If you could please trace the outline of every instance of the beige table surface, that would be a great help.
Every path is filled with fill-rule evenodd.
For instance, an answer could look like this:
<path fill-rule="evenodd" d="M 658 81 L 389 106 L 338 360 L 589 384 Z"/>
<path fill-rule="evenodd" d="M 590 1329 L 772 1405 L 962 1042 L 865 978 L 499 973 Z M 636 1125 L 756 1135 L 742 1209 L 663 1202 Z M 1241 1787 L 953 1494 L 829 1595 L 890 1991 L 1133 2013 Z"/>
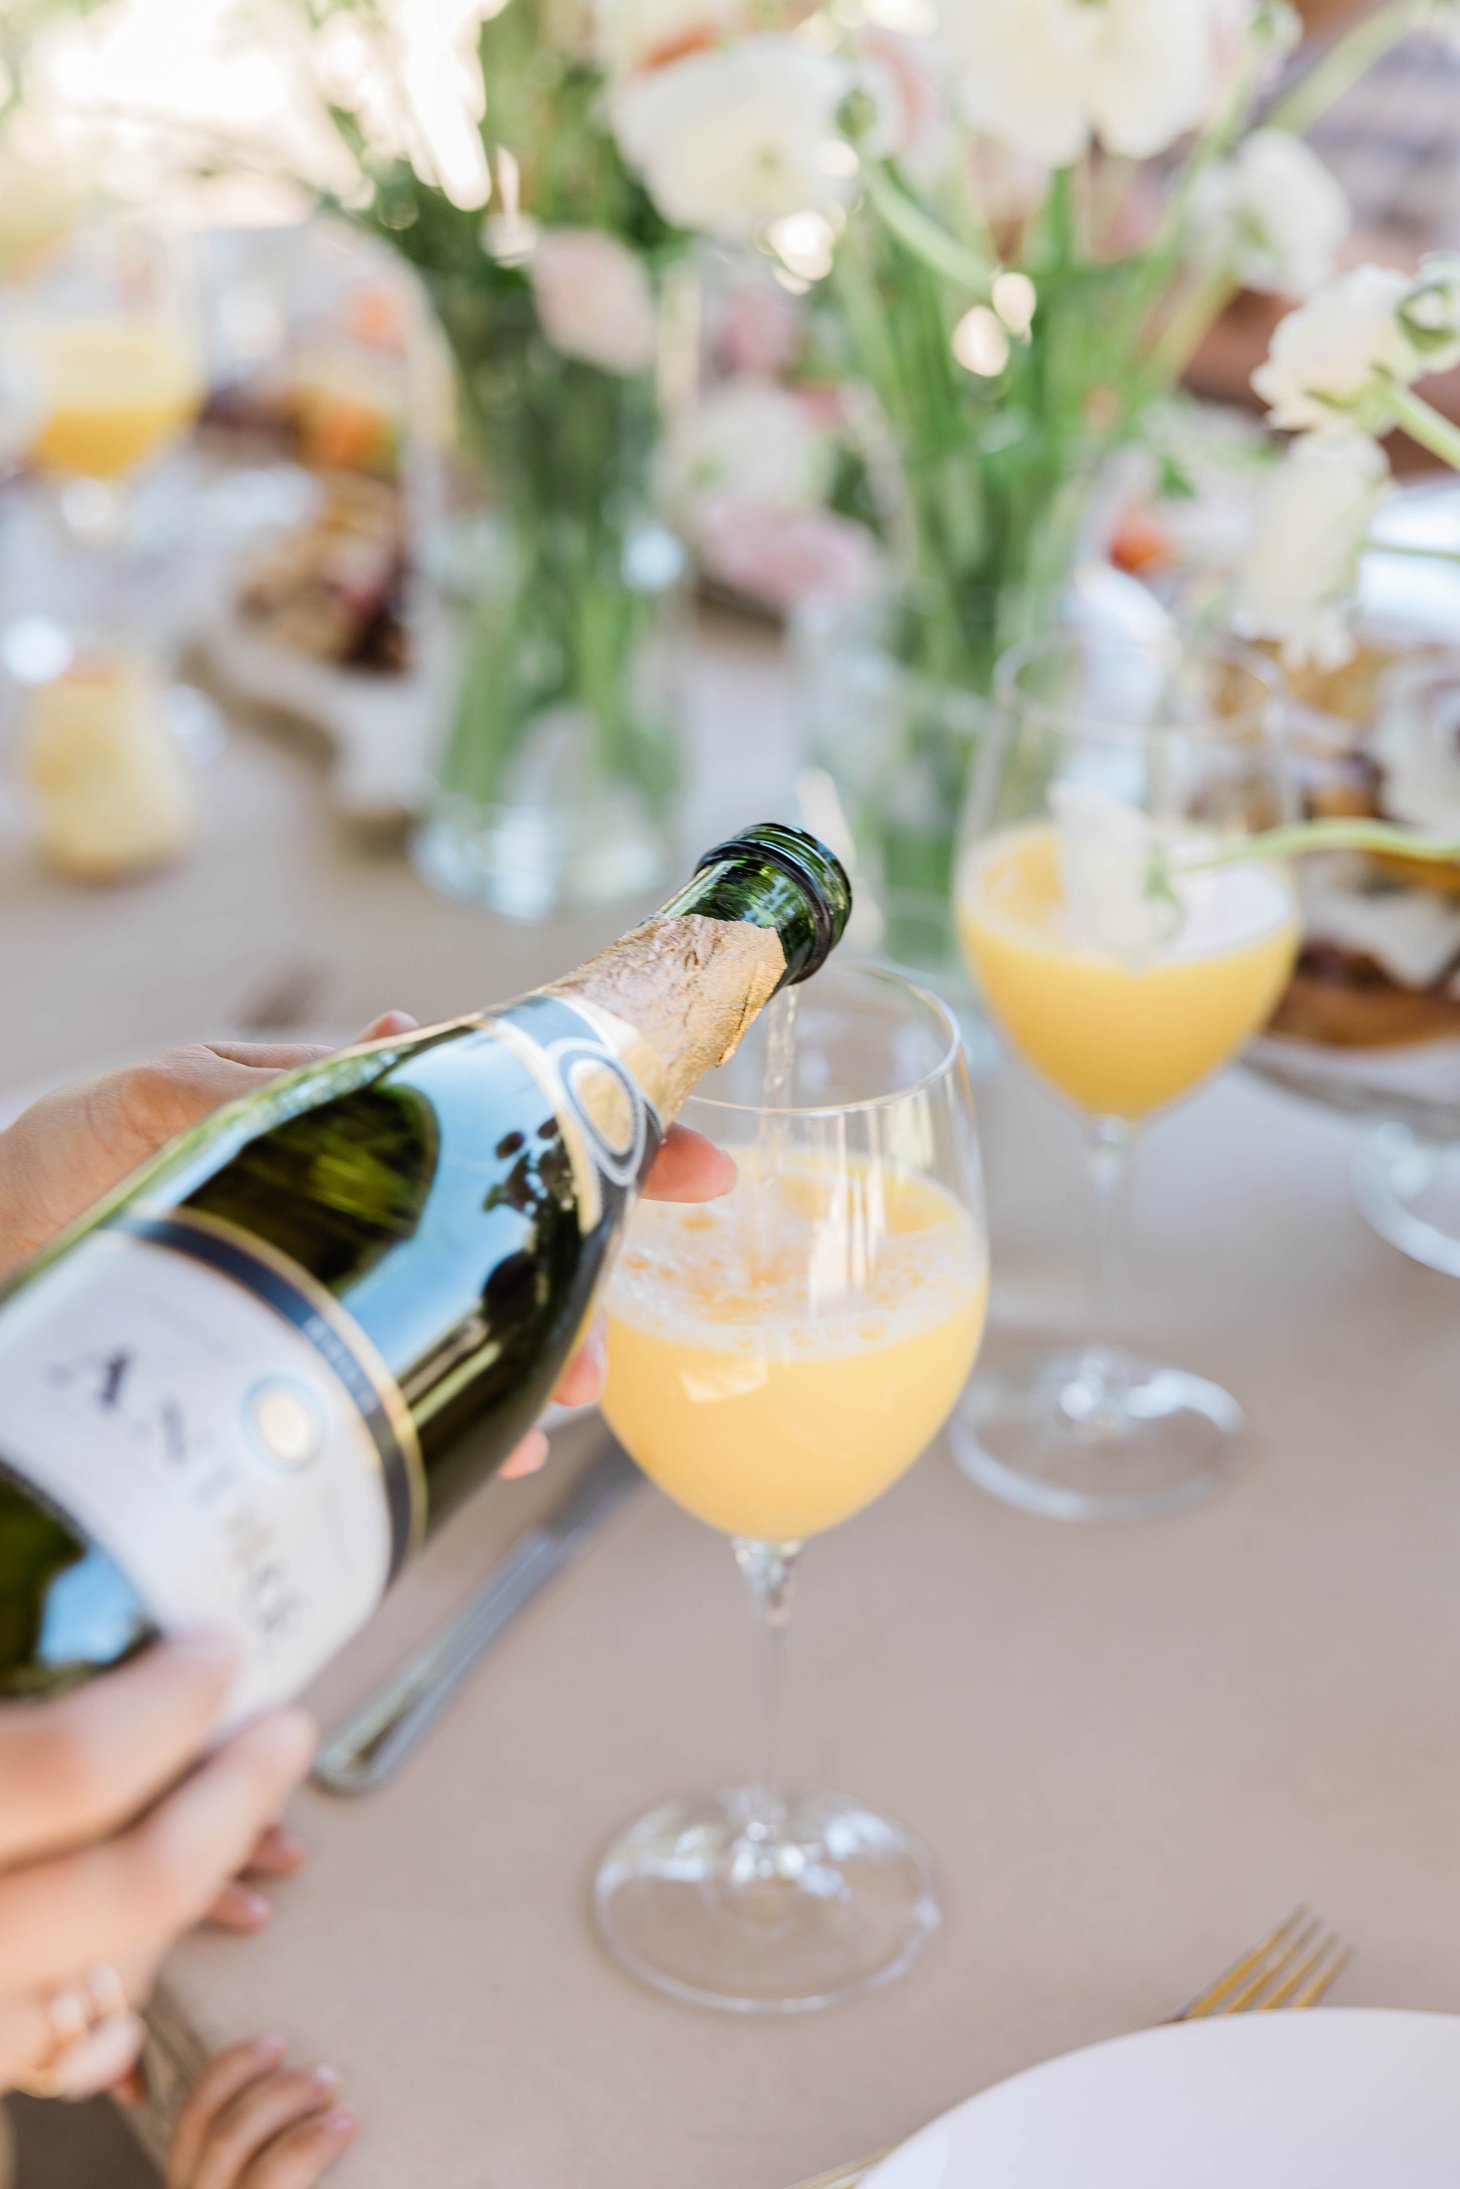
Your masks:
<path fill-rule="evenodd" d="M 791 1749 L 804 1779 L 854 1790 L 917 1828 L 938 1857 L 948 1920 L 922 1965 L 892 1989 L 845 2009 L 782 2024 L 711 2017 L 637 1989 L 595 1947 L 584 1913 L 594 1857 L 612 1830 L 658 1796 L 734 1773 L 750 1742 L 750 1626 L 725 1546 L 646 1488 L 562 1584 L 519 1622 L 434 1743 L 387 1794 L 351 1804 L 308 1793 L 295 1807 L 316 1856 L 264 1939 L 189 1943 L 171 1971 L 176 2008 L 205 2045 L 273 2025 L 344 2072 L 368 2133 L 336 2178 L 345 2189 L 765 2189 L 900 2134 L 990 2080 L 1065 2048 L 1159 2017 L 1302 1897 L 1322 1908 L 1359 1948 L 1338 1997 L 1350 2003 L 1460 2009 L 1460 1290 L 1403 1262 L 1365 1231 L 1347 1199 L 1348 1128 L 1231 1077 L 1154 1131 L 1140 1177 L 1137 1337 L 1236 1389 L 1253 1420 L 1246 1470 L 1219 1502 L 1177 1521 L 1111 1530 L 1072 1529 L 1010 1512 L 964 1484 L 942 1451 L 809 1557 L 793 1646 Z M 0 860 L 0 1016 L 14 1080 L 223 1020 L 252 982 L 302 957 L 328 972 L 330 1017 L 360 1019 L 382 1002 L 441 1012 L 521 984 L 591 945 L 595 930 L 512 933 L 426 896 L 400 866 L 366 862 L 331 835 L 311 766 L 241 737 L 215 776 L 206 856 L 152 889 L 96 900 L 39 882 L 19 851 Z M 1078 1316 L 1082 1191 L 1072 1128 L 1011 1072 L 980 1092 L 995 1223 L 995 1332 L 1070 1328 Z M 449 1608 L 552 1488 L 493 1488 L 452 1527 L 317 1691 L 326 1716 L 356 1697 Z M 766 780 L 782 761 L 784 701 L 770 657 L 744 642 L 716 654 L 700 701 L 713 746 L 703 802 L 745 806 L 733 730 L 758 740 Z"/>

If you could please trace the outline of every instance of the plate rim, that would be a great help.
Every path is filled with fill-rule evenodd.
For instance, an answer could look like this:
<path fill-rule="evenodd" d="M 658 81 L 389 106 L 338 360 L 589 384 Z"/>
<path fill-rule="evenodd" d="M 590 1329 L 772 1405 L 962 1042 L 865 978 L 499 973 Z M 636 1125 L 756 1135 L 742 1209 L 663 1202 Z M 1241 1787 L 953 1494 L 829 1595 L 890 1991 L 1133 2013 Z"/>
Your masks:
<path fill-rule="evenodd" d="M 1249 2033 L 1256 2029 L 1274 2030 L 1297 2023 L 1310 2029 L 1327 2024 L 1453 2024 L 1460 2037 L 1460 2013 L 1440 2009 L 1331 2006 L 1273 2015 L 1230 2014 L 1155 2024 L 1075 2046 L 999 2078 L 933 2118 L 892 2148 L 863 2179 L 862 2189 L 887 2189 L 891 2168 L 924 2142 L 964 2117 L 998 2093 L 1055 2072 L 1074 2060 L 1147 2046 L 1152 2040 L 1186 2042 L 1198 2037 L 1209 2041 L 1219 2031 L 1226 2037 L 1239 2028 Z"/>

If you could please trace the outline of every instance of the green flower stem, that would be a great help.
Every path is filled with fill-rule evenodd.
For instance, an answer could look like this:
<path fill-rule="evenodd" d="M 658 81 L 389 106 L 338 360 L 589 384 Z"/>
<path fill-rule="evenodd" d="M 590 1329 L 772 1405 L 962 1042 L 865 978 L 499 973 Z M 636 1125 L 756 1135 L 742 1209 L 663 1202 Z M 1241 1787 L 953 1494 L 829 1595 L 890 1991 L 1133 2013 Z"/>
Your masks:
<path fill-rule="evenodd" d="M 1460 547 L 1450 548 L 1411 542 L 1391 541 L 1371 536 L 1362 543 L 1361 552 L 1389 556 L 1399 556 L 1428 561 L 1435 560 L 1460 564 Z"/>
<path fill-rule="evenodd" d="M 997 266 L 993 260 L 954 236 L 903 191 L 885 166 L 868 164 L 862 171 L 867 200 L 898 239 L 929 267 L 973 292 L 979 299 L 987 299 Z"/>
<path fill-rule="evenodd" d="M 1360 18 L 1265 116 L 1265 125 L 1304 135 L 1383 58 L 1410 35 L 1422 29 L 1429 14 L 1428 0 L 1389 0 L 1387 4 Z"/>
<path fill-rule="evenodd" d="M 1395 387 L 1389 397 L 1390 408 L 1395 419 L 1416 442 L 1453 469 L 1460 470 L 1460 428 L 1442 415 L 1436 408 L 1407 388 Z"/>
<path fill-rule="evenodd" d="M 1148 894 L 1159 894 L 1170 879 L 1233 865 L 1318 852 L 1354 850 L 1393 855 L 1440 864 L 1460 863 L 1460 838 L 1429 838 L 1405 827 L 1356 817 L 1317 820 L 1262 832 L 1241 839 L 1195 858 L 1171 862 L 1158 847 L 1153 856 L 1153 872 Z"/>
<path fill-rule="evenodd" d="M 1226 271 L 1215 271 L 1200 281 L 1177 306 L 1153 343 L 1149 369 L 1163 386 L 1179 383 L 1206 334 L 1238 291 L 1239 283 Z"/>

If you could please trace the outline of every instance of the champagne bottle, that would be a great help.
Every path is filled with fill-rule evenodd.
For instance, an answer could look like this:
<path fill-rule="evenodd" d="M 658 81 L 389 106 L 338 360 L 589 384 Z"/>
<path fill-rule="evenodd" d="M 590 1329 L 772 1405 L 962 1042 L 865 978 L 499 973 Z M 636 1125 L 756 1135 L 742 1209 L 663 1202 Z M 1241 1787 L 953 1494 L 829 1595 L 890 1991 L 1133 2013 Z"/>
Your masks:
<path fill-rule="evenodd" d="M 181 1136 L 30 1265 L 0 1295 L 0 1696 L 48 1692 L 117 1660 L 154 1633 L 223 1625 L 239 1640 L 245 1665 L 230 1710 L 235 1721 L 298 1691 L 362 1623 L 426 1531 L 504 1459 L 536 1418 L 581 1333 L 609 1254 L 668 1125 L 697 1079 L 727 1056 L 770 995 L 817 970 L 845 928 L 851 891 L 835 858 L 799 830 L 768 824 L 716 847 L 662 911 L 567 978 L 498 1010 L 358 1047 L 284 1076 Z"/>

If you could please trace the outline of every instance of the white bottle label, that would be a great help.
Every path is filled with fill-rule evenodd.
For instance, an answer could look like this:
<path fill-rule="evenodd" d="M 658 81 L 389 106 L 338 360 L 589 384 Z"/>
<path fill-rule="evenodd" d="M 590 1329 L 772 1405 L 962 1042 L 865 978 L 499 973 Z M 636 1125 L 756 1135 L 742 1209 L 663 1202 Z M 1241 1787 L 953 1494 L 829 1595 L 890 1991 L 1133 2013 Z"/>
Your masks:
<path fill-rule="evenodd" d="M 245 1664 L 227 1713 L 231 1725 L 297 1693 L 372 1613 L 384 1590 L 394 1559 L 392 1517 L 383 1462 L 357 1394 L 306 1330 L 233 1276 L 150 1238 L 105 1229 L 17 1292 L 0 1323 L 0 1459 L 116 1561 L 163 1632 L 219 1627 L 234 1634 Z"/>

